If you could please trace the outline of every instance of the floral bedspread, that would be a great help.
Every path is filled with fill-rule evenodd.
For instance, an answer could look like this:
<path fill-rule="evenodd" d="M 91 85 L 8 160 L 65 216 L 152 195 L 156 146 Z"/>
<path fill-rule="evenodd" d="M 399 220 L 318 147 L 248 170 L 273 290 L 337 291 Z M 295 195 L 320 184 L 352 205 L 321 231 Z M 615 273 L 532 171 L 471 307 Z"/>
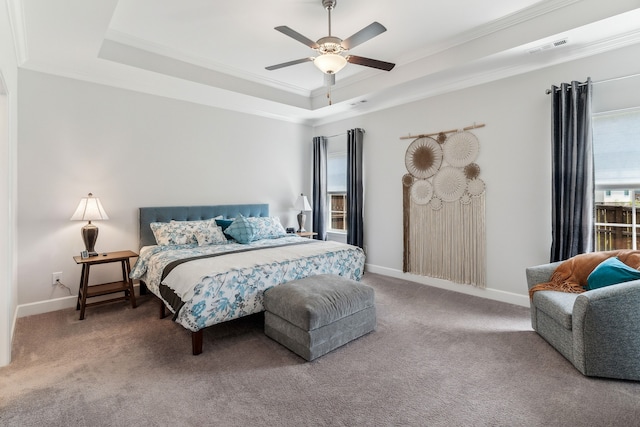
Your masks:
<path fill-rule="evenodd" d="M 195 245 L 151 246 L 142 248 L 138 259 L 131 273 L 131 278 L 143 280 L 151 292 L 162 299 L 170 310 L 174 312 L 174 320 L 189 330 L 194 331 L 222 322 L 263 311 L 263 294 L 266 289 L 289 281 L 320 274 L 335 274 L 359 281 L 364 271 L 365 255 L 360 248 L 335 242 L 310 240 L 295 236 L 288 236 L 277 239 L 266 239 L 244 244 L 230 243 L 222 245 L 199 246 Z M 160 289 L 167 286 L 180 297 L 183 303 L 177 313 L 162 296 Z M 160 281 L 165 267 L 176 260 L 193 257 L 197 259 L 178 265 Z"/>

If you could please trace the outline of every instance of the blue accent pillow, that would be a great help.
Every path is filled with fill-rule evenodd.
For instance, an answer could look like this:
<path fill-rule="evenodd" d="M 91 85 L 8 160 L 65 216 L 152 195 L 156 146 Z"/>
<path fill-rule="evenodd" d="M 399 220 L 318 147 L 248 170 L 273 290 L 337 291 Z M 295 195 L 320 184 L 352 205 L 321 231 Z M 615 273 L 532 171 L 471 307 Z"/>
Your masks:
<path fill-rule="evenodd" d="M 248 221 L 244 216 L 240 215 L 225 229 L 224 233 L 230 236 L 234 239 L 239 243 L 244 244 L 249 243 L 254 240 L 255 240 L 256 230 L 255 226 Z"/>
<path fill-rule="evenodd" d="M 587 278 L 587 284 L 586 289 L 591 290 L 628 281 L 640 279 L 640 271 L 637 270 L 625 264 L 616 257 L 611 257 L 600 263 Z"/>
<path fill-rule="evenodd" d="M 229 219 L 216 219 L 216 221 L 217 225 L 221 227 L 224 232 L 231 224 L 232 224 L 235 219 L 233 218 Z"/>

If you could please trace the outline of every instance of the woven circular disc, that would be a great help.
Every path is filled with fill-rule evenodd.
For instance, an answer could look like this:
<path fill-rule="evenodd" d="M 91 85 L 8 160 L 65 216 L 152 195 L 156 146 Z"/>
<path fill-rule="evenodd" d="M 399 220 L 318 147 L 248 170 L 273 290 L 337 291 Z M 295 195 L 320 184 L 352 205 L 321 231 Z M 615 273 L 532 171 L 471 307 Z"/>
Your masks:
<path fill-rule="evenodd" d="M 472 179 L 477 178 L 480 174 L 480 168 L 478 164 L 476 163 L 471 163 L 467 165 L 464 168 L 465 175 L 467 179 Z"/>
<path fill-rule="evenodd" d="M 451 165 L 457 167 L 463 167 L 476 160 L 479 152 L 479 142 L 476 136 L 470 132 L 462 131 L 450 135 L 443 146 L 444 159 Z"/>
<path fill-rule="evenodd" d="M 431 200 L 433 193 L 433 187 L 429 181 L 425 180 L 418 180 L 413 183 L 410 190 L 411 200 L 415 203 L 421 205 L 426 205 Z"/>
<path fill-rule="evenodd" d="M 429 204 L 432 209 L 432 210 L 436 211 L 441 209 L 442 207 L 442 201 L 440 198 L 436 197 L 432 197 L 432 198 Z"/>
<path fill-rule="evenodd" d="M 413 141 L 407 149 L 405 156 L 405 164 L 407 169 L 414 177 L 422 179 L 433 176 L 441 166 L 443 155 L 441 146 L 433 138 L 427 137 L 423 137 Z"/>
<path fill-rule="evenodd" d="M 467 186 L 467 181 L 463 171 L 460 169 L 452 167 L 443 167 L 435 176 L 433 180 L 434 190 L 435 194 L 441 199 L 446 202 L 450 202 L 458 200 L 465 193 Z"/>
<path fill-rule="evenodd" d="M 476 179 L 469 180 L 467 185 L 467 189 L 470 195 L 473 196 L 478 196 L 485 192 L 485 184 L 483 180 L 479 178 L 474 178 Z"/>
<path fill-rule="evenodd" d="M 402 180 L 403 186 L 408 187 L 410 187 L 412 184 L 414 180 L 413 176 L 412 176 L 409 174 L 404 174 Z"/>

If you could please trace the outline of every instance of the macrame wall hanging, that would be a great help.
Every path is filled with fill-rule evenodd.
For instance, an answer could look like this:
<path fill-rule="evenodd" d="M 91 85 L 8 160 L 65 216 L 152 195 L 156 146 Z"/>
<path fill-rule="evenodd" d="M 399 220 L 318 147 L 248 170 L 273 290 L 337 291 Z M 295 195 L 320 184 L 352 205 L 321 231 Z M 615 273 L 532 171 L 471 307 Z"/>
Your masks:
<path fill-rule="evenodd" d="M 456 283 L 472 285 L 481 288 L 486 288 L 485 185 L 480 176 L 480 168 L 476 161 L 479 151 L 479 140 L 468 130 L 485 126 L 475 124 L 467 128 L 423 135 L 401 137 L 401 139 L 414 139 L 406 151 L 405 162 L 408 173 L 403 176 L 403 222 L 404 246 L 403 271 L 415 274 L 449 280 Z"/>

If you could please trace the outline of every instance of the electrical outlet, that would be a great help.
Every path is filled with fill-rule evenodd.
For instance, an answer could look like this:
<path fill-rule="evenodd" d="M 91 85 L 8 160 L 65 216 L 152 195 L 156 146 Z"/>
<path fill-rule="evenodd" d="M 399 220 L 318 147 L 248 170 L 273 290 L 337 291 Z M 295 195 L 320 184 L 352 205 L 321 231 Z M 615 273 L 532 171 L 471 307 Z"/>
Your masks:
<path fill-rule="evenodd" d="M 61 278 L 62 272 L 53 272 L 52 274 L 52 278 L 51 282 L 52 286 L 53 286 L 57 285 Z"/>

